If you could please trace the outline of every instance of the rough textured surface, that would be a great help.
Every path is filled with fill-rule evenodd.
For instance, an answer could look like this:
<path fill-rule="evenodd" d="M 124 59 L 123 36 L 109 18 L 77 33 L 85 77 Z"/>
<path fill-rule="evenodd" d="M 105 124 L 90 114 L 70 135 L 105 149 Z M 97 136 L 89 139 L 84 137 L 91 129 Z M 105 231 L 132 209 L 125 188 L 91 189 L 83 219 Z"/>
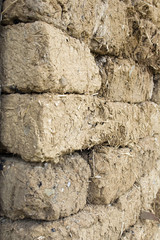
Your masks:
<path fill-rule="evenodd" d="M 152 206 L 153 210 L 158 218 L 160 219 L 160 189 L 159 189 L 154 200 L 153 201 Z"/>
<path fill-rule="evenodd" d="M 152 204 L 160 188 L 160 161 L 158 161 L 156 166 L 150 173 L 146 175 L 142 178 L 141 178 L 139 182 L 141 189 L 142 198 L 141 196 L 142 205 L 143 209 L 147 210 L 152 208 L 151 204 Z"/>
<path fill-rule="evenodd" d="M 160 30 L 158 29 L 157 29 L 156 25 L 147 19 L 139 18 L 139 16 L 137 16 L 137 13 L 134 8 L 132 8 L 128 10 L 128 22 L 130 30 L 130 33 L 128 39 L 128 44 L 126 45 L 126 49 L 125 54 L 127 57 L 131 57 L 136 61 L 139 63 L 143 63 L 145 65 L 152 67 L 152 69 L 159 71 L 160 69 L 160 63 L 159 59 L 160 49 Z"/>
<path fill-rule="evenodd" d="M 137 61 L 151 66 L 156 70 L 160 69 L 159 57 L 160 35 L 159 29 L 160 25 L 159 17 L 160 13 L 159 12 L 160 4 L 158 0 L 154 1 L 150 0 L 146 1 L 144 0 L 140 1 L 136 0 L 130 1 L 111 0 L 107 1 L 95 0 L 94 1 L 88 0 L 84 2 L 75 1 L 75 0 L 45 1 L 24 0 L 22 1 L 18 1 L 8 9 L 3 17 L 3 23 L 15 23 L 21 21 L 28 22 L 26 21 L 42 20 L 53 24 L 57 27 L 64 30 L 71 35 L 88 42 L 92 51 L 102 54 L 111 54 L 117 56 L 127 56 L 131 57 Z M 4 3 L 4 10 L 11 2 L 11 0 L 6 0 Z"/>
<path fill-rule="evenodd" d="M 152 214 L 153 210 L 153 203 L 158 191 L 160 188 L 160 161 L 157 161 L 157 163 L 156 168 L 151 171 L 151 172 L 140 179 L 137 186 L 141 187 L 140 188 L 141 194 L 140 200 L 141 198 L 141 202 L 142 212 L 147 209 L 147 213 L 151 212 Z M 151 240 L 151 239 L 155 240 L 159 240 L 160 236 L 160 231 L 159 222 L 152 219 L 148 220 L 149 218 L 144 219 L 146 220 L 138 220 L 136 224 L 132 226 L 128 229 L 124 231 L 121 240 Z M 154 208 L 156 216 L 160 217 L 159 216 L 156 210 L 158 209 Z"/>
<path fill-rule="evenodd" d="M 26 92 L 55 92 L 64 93 L 68 92 L 73 93 L 92 93 L 98 91 L 101 85 L 101 79 L 99 74 L 99 70 L 95 63 L 94 59 L 86 45 L 66 35 L 60 30 L 46 23 L 40 22 L 34 22 L 36 23 L 20 24 L 13 26 L 8 26 L 3 29 L 1 36 L 1 43 L 2 47 L 1 52 L 1 65 L 0 69 L 1 73 L 2 91 L 11 92 L 17 91 Z"/>
<path fill-rule="evenodd" d="M 127 229 L 137 221 L 141 206 L 140 201 L 140 196 L 138 188 L 133 188 L 131 191 L 126 193 L 119 201 L 118 208 L 113 206 L 87 206 L 84 210 L 73 216 L 64 219 L 59 221 L 49 222 L 50 223 L 44 222 L 20 221 L 15 222 L 3 220 L 0 223 L 0 234 L 1 240 L 15 240 L 19 239 L 28 240 L 39 239 L 37 240 L 46 239 L 67 240 L 72 239 L 77 240 L 81 239 L 86 240 L 90 239 L 95 240 L 107 240 L 105 239 L 114 240 L 118 240 L 121 235 L 125 229 Z"/>
<path fill-rule="evenodd" d="M 157 223 L 155 223 L 148 221 L 142 222 L 138 221 L 135 225 L 127 230 L 122 237 L 121 240 L 154 240 L 159 240 L 160 238 L 160 228 Z"/>
<path fill-rule="evenodd" d="M 90 169 L 86 161 L 77 154 L 72 155 L 74 156 L 67 156 L 61 159 L 61 164 L 55 165 L 51 165 L 50 163 L 40 164 L 32 164 L 21 161 L 14 158 L 3 158 L 3 171 L 0 175 L 0 214 L 13 219 L 19 219 L 28 218 L 44 220 L 55 220 L 64 217 L 66 217 L 77 212 L 81 209 L 83 209 L 86 203 L 88 185 L 90 174 Z"/>
<path fill-rule="evenodd" d="M 156 74 L 154 77 L 154 86 L 152 98 L 152 101 L 157 102 L 155 103 L 160 104 L 160 74 Z"/>
<path fill-rule="evenodd" d="M 160 142 L 158 142 L 156 137 L 149 137 L 140 140 L 137 145 L 131 148 L 112 148 L 105 145 L 95 147 L 89 157 L 89 162 L 91 166 L 92 171 L 92 175 L 89 192 L 89 202 L 96 204 L 108 204 L 123 194 L 132 187 L 135 181 L 139 181 L 139 178 L 143 175 L 149 173 L 156 165 L 156 161 L 160 156 L 159 150 L 160 148 Z M 160 187 L 158 183 L 157 187 Z M 157 174 L 154 178 L 156 179 Z M 146 191 L 148 191 L 148 186 Z"/>
<path fill-rule="evenodd" d="M 49 0 L 45 1 L 41 0 L 37 1 L 33 0 L 21 0 L 23 1 L 18 1 L 8 9 L 3 17 L 4 20 L 3 23 L 13 23 L 17 21 L 22 21 L 24 22 L 36 20 L 42 20 L 53 24 L 57 27 L 66 31 L 71 35 L 82 40 L 87 41 L 93 51 L 101 53 L 107 53 L 107 52 L 118 55 L 124 47 L 129 30 L 127 25 L 126 12 L 127 6 L 124 2 L 115 0 L 102 1 L 100 0 L 88 0 L 84 1 L 72 0 L 59 0 L 51 1 Z M 4 3 L 4 10 L 11 2 L 11 0 L 6 0 Z"/>
<path fill-rule="evenodd" d="M 147 71 L 146 67 L 142 66 L 140 66 L 130 59 L 119 59 L 111 57 L 106 57 L 102 56 L 104 57 L 97 57 L 97 63 L 99 66 L 101 71 L 102 79 L 102 84 L 101 95 L 105 97 L 105 99 L 109 100 L 110 101 L 117 101 L 128 102 L 133 103 L 146 101 L 151 99 L 153 88 L 153 78 L 151 74 Z"/>
<path fill-rule="evenodd" d="M 108 143 L 111 146 L 128 146 L 138 142 L 139 138 L 145 137 L 149 135 L 151 136 L 160 132 L 160 123 L 159 119 L 160 115 L 159 108 L 156 104 L 147 102 L 139 105 L 132 105 L 124 103 L 118 103 L 106 102 L 95 97 L 85 96 L 65 95 L 67 96 L 56 96 L 48 94 L 40 95 L 30 95 L 10 94 L 12 95 L 2 97 L 2 113 L 1 136 L 1 142 L 11 153 L 18 154 L 25 160 L 30 161 L 56 161 L 55 157 L 77 150 L 85 149 L 104 142 Z"/>
<path fill-rule="evenodd" d="M 160 213 L 160 102 L 159 85 L 160 63 L 160 0 L 14 0 L 4 0 L 3 5 L 3 18 L 0 30 L 1 39 L 0 66 L 0 73 L 3 90 L 1 114 L 0 141 L 1 154 L 7 154 L 4 162 L 0 163 L 0 195 L 0 212 L 2 216 L 0 222 L 0 239 L 5 240 L 70 240 L 160 240 L 159 219 Z"/>
<path fill-rule="evenodd" d="M 126 14 L 127 16 L 127 5 L 122 1 L 113 0 L 109 0 L 109 1 L 100 1 L 100 6 L 102 5 L 101 9 L 99 8 L 100 9 L 101 17 L 101 23 L 95 22 L 96 23 L 94 26 L 93 36 L 90 43 L 90 47 L 93 52 L 104 55 L 105 54 L 109 54 L 117 56 L 123 54 L 125 47 L 127 43 L 127 39 L 129 34 L 129 28 L 127 19 Z M 104 2 L 104 6 L 101 4 Z"/>
<path fill-rule="evenodd" d="M 160 26 L 160 11 L 159 13 L 160 4 L 159 0 L 132 0 L 132 4 L 134 7 L 136 11 L 138 16 L 142 19 L 150 20 L 152 22 L 159 28 Z"/>

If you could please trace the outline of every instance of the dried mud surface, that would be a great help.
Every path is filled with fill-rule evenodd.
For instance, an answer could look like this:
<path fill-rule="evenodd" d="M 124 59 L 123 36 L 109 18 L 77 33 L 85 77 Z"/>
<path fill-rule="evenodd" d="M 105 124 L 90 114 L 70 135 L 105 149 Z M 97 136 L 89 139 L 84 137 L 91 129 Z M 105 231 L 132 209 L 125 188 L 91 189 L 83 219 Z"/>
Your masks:
<path fill-rule="evenodd" d="M 3 162 L 3 174 L 0 175 L 1 186 L 0 187 L 0 214 L 12 219 L 20 219 L 27 218 L 45 220 L 56 220 L 76 213 L 85 207 L 90 174 L 90 169 L 86 161 L 77 154 L 72 155 L 74 156 L 67 156 L 61 159 L 61 164 L 56 165 L 52 165 L 48 163 L 42 164 L 30 164 L 16 158 L 2 158 Z"/>
<path fill-rule="evenodd" d="M 2 19 L 0 29 L 0 77 L 2 94 L 1 98 L 0 161 L 0 239 L 5 240 L 71 240 L 160 240 L 159 218 L 160 214 L 160 74 L 160 0 L 87 0 L 83 1 L 73 0 L 4 0 L 2 8 Z"/>
<path fill-rule="evenodd" d="M 139 105 L 132 105 L 124 103 L 114 102 L 107 102 L 92 96 L 77 96 L 73 95 L 57 96 L 48 94 L 38 95 L 31 95 L 11 94 L 2 97 L 2 113 L 1 136 L 1 142 L 9 152 L 20 155 L 24 160 L 31 161 L 49 161 L 56 162 L 58 157 L 65 154 L 70 153 L 76 150 L 80 150 L 90 148 L 95 145 L 106 142 L 111 146 L 128 146 L 138 142 L 140 138 L 142 138 L 159 134 L 160 130 L 160 117 L 159 106 L 151 102 L 145 102 Z"/>

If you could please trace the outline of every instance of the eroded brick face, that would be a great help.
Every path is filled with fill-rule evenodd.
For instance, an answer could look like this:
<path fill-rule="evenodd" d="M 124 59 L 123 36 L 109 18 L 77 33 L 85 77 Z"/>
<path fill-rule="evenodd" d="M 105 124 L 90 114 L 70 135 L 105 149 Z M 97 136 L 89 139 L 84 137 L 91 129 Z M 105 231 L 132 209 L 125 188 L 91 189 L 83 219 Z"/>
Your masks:
<path fill-rule="evenodd" d="M 19 0 L 15 1 L 5 0 L 2 6 L 2 19 L 0 29 L 0 60 L 1 102 L 0 147 L 0 240 L 68 240 L 72 239 L 77 240 L 160 240 L 160 231 L 158 226 L 159 210 L 160 175 L 160 72 L 160 4 L 158 0 L 87 0 L 83 1 L 73 0 Z"/>

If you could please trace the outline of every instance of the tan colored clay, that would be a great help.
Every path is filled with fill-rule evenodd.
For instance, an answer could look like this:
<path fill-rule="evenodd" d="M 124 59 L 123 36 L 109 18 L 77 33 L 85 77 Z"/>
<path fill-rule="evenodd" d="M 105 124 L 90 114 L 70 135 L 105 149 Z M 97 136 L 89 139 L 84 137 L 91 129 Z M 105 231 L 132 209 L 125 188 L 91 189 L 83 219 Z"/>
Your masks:
<path fill-rule="evenodd" d="M 146 67 L 136 64 L 133 60 L 129 59 L 121 59 L 106 57 L 100 57 L 96 60 L 100 68 L 102 77 L 102 82 L 101 95 L 106 99 L 110 101 L 115 101 L 135 103 L 140 102 L 146 101 L 151 99 L 153 90 L 153 78 L 152 74 L 150 74 Z"/>
<path fill-rule="evenodd" d="M 0 77 L 2 92 L 1 103 L 0 150 L 1 154 L 0 169 L 0 240 L 110 240 L 160 240 L 159 220 L 160 210 L 159 204 L 160 186 L 160 104 L 159 84 L 160 64 L 160 0 L 15 0 L 4 0 L 3 5 L 0 32 Z"/>
<path fill-rule="evenodd" d="M 3 28 L 0 41 L 2 46 L 1 61 L 1 71 L 2 91 L 9 92 L 13 92 L 17 91 L 24 92 L 44 92 L 67 93 L 65 92 L 74 93 L 85 93 L 87 94 L 97 92 L 101 85 L 101 79 L 99 74 L 99 70 L 95 63 L 94 59 L 90 52 L 89 48 L 83 43 L 81 43 L 77 40 L 70 37 L 65 34 L 60 30 L 46 23 L 40 22 L 34 22 L 36 23 L 20 24 Z"/>
<path fill-rule="evenodd" d="M 126 40 L 129 31 L 127 23 L 126 12 L 127 6 L 124 2 L 115 0 L 104 1 L 98 0 L 88 0 L 84 1 L 74 0 L 46 1 L 41 0 L 37 1 L 33 0 L 21 0 L 23 1 L 18 1 L 7 11 L 3 17 L 3 23 L 8 24 L 18 21 L 28 22 L 29 21 L 41 20 L 50 23 L 59 28 L 64 30 L 70 35 L 79 39 L 83 40 L 89 44 L 92 50 L 102 53 L 106 53 L 108 52 L 116 54 L 116 55 L 120 53 L 124 47 Z M 4 4 L 4 10 L 11 2 L 11 0 L 6 0 Z"/>
<path fill-rule="evenodd" d="M 95 240 L 118 239 L 121 235 L 124 230 L 128 228 L 136 222 L 138 218 L 141 206 L 140 199 L 140 194 L 139 189 L 134 187 L 131 191 L 126 193 L 119 201 L 119 206 L 88 206 L 82 211 L 74 215 L 59 221 L 48 222 L 18 221 L 12 222 L 4 220 L 1 220 L 0 225 L 0 234 L 1 240 L 7 240 L 14 239 L 12 240 L 24 239 L 22 240 L 45 239 L 68 240 L 72 239 L 77 240 L 81 239 L 86 240 L 90 239 Z"/>
<path fill-rule="evenodd" d="M 122 236 L 121 240 L 154 240 L 159 240 L 160 236 L 160 229 L 157 222 L 149 221 L 148 220 L 144 222 L 143 223 L 139 221 L 132 227 L 129 228 L 124 234 L 124 236 Z"/>
<path fill-rule="evenodd" d="M 138 142 L 140 138 L 143 138 L 160 132 L 160 124 L 159 119 L 160 115 L 159 108 L 156 104 L 147 102 L 140 105 L 132 105 L 124 103 L 118 103 L 106 102 L 95 97 L 85 96 L 67 95 L 63 96 L 47 94 L 41 95 L 31 95 L 11 94 L 2 98 L 2 113 L 1 136 L 1 142 L 9 152 L 20 155 L 24 160 L 31 161 L 49 161 L 56 162 L 58 157 L 76 150 L 80 150 L 92 147 L 92 146 L 106 142 L 111 146 L 128 146 Z"/>
<path fill-rule="evenodd" d="M 77 154 L 72 155 L 74 156 L 67 156 L 61 159 L 61 164 L 53 165 L 49 163 L 39 164 L 31 164 L 15 158 L 3 158 L 3 171 L 0 176 L 0 215 L 13 219 L 20 219 L 27 218 L 43 220 L 54 220 L 74 214 L 83 209 L 86 203 L 87 193 L 90 174 L 90 169 L 86 161 Z"/>
<path fill-rule="evenodd" d="M 104 145 L 95 147 L 90 155 L 89 160 L 92 170 L 92 175 L 89 192 L 89 202 L 96 204 L 109 204 L 112 200 L 112 202 L 126 192 L 135 182 L 139 180 L 141 176 L 150 173 L 150 171 L 156 167 L 156 161 L 160 156 L 159 150 L 160 146 L 159 142 L 156 137 L 154 138 L 146 138 L 142 139 L 132 148 L 122 148 L 118 149 L 114 148 Z M 146 195 L 147 195 L 148 190 L 152 196 L 156 194 L 153 192 L 153 188 L 150 180 L 150 183 L 148 182 L 147 189 L 145 186 Z M 154 185 L 156 188 L 155 193 L 159 187 L 157 175 L 154 176 L 155 183 Z M 148 181 L 149 181 L 151 175 L 147 176 L 144 181 Z M 148 203 L 148 195 L 143 197 Z M 151 189 L 148 189 L 150 185 Z M 153 196 L 150 197 L 153 199 Z"/>

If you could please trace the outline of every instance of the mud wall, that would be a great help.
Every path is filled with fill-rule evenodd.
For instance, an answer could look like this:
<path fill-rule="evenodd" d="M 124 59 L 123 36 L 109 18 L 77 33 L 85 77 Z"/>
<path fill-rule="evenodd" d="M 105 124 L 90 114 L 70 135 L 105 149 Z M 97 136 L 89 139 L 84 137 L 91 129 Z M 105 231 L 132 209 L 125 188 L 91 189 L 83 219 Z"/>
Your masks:
<path fill-rule="evenodd" d="M 160 194 L 160 17 L 160 0 L 44 0 L 4 0 L 2 11 L 2 20 L 0 30 L 0 73 L 2 94 L 1 99 L 1 138 L 0 191 L 0 239 L 5 240 L 71 240 L 119 240 L 160 240 L 159 222 L 160 214 L 159 198 Z"/>

